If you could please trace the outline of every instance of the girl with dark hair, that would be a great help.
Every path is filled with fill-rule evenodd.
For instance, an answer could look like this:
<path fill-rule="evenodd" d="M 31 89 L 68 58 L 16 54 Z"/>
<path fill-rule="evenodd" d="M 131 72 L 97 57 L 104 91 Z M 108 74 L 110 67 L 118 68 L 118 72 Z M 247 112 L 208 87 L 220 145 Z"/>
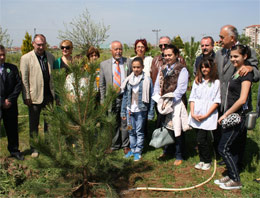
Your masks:
<path fill-rule="evenodd" d="M 245 65 L 247 60 L 251 55 L 249 47 L 244 45 L 238 45 L 234 46 L 231 50 L 230 59 L 235 68 L 234 74 L 228 82 L 227 93 L 222 93 L 226 95 L 226 101 L 224 107 L 224 114 L 219 118 L 218 123 L 223 125 L 223 123 L 228 120 L 226 118 L 232 114 L 235 113 L 239 114 L 241 119 L 239 123 L 233 126 L 222 128 L 222 134 L 218 148 L 220 154 L 223 158 L 225 162 L 227 169 L 227 175 L 220 179 L 214 181 L 214 183 L 219 185 L 220 188 L 229 190 L 236 189 L 240 189 L 242 185 L 239 174 L 238 161 L 240 155 L 241 155 L 239 147 L 244 147 L 246 142 L 247 129 L 245 125 L 246 116 L 245 115 L 249 109 L 248 102 L 248 98 L 250 94 L 251 86 L 253 78 L 253 73 L 251 72 L 244 76 L 239 76 L 239 69 Z"/>
<path fill-rule="evenodd" d="M 220 96 L 220 81 L 216 78 L 218 78 L 216 66 L 213 59 L 209 57 L 205 58 L 199 63 L 196 75 L 199 83 L 197 84 L 194 80 L 189 100 L 190 104 L 189 125 L 196 129 L 197 135 L 197 141 L 199 153 L 200 161 L 199 163 L 195 165 L 195 169 L 205 170 L 209 170 L 211 166 L 211 162 L 212 158 L 210 150 L 211 147 L 208 142 L 208 137 L 211 137 L 211 131 L 216 129 L 217 127 L 218 113 L 217 108 L 221 101 Z"/>

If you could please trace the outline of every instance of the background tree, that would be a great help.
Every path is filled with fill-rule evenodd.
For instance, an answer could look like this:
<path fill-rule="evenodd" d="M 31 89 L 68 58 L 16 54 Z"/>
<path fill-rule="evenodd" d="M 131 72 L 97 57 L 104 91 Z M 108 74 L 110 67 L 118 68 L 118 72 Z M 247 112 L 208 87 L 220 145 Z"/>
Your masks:
<path fill-rule="evenodd" d="M 242 34 L 238 35 L 238 40 L 241 44 L 246 45 L 250 45 L 251 41 L 251 38 L 245 35 L 245 34 Z"/>
<path fill-rule="evenodd" d="M 172 41 L 172 44 L 176 46 L 178 49 L 183 49 L 184 48 L 184 44 L 180 36 L 179 35 L 175 37 L 174 37 Z"/>
<path fill-rule="evenodd" d="M 103 43 L 108 37 L 107 32 L 109 30 L 109 26 L 105 26 L 102 21 L 102 23 L 96 23 L 92 20 L 90 15 L 87 9 L 85 9 L 81 15 L 80 14 L 78 18 L 73 19 L 68 26 L 65 22 L 64 24 L 65 28 L 65 31 L 59 31 L 59 35 L 58 38 L 62 40 L 67 39 L 71 40 L 72 41 L 74 46 L 80 49 L 82 53 L 86 53 L 84 52 L 91 46 L 99 47 L 99 45 Z"/>
<path fill-rule="evenodd" d="M 191 37 L 191 41 L 189 42 L 185 42 L 183 51 L 185 60 L 187 65 L 187 66 L 190 76 L 192 76 L 193 70 L 193 65 L 195 61 L 196 57 L 196 53 L 199 47 L 200 42 L 196 42 L 194 41 L 194 37 Z"/>
<path fill-rule="evenodd" d="M 30 33 L 26 32 L 25 37 L 23 40 L 23 43 L 21 47 L 21 51 L 23 55 L 31 51 L 32 50 L 33 50 L 32 40 L 32 36 L 28 34 Z"/>
<path fill-rule="evenodd" d="M 11 41 L 10 36 L 7 32 L 7 29 L 3 29 L 0 24 L 0 44 L 5 46 L 6 48 L 11 47 L 12 43 L 12 39 Z"/>

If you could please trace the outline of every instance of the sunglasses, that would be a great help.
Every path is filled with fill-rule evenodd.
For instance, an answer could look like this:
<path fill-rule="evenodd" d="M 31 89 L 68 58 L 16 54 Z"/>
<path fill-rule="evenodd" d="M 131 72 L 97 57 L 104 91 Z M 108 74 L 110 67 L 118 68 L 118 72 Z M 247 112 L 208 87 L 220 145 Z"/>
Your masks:
<path fill-rule="evenodd" d="M 69 50 L 70 48 L 70 46 L 61 46 L 62 51 L 64 49 Z"/>
<path fill-rule="evenodd" d="M 168 47 L 168 44 L 160 44 L 159 46 L 161 49 L 164 45 L 164 48 Z"/>

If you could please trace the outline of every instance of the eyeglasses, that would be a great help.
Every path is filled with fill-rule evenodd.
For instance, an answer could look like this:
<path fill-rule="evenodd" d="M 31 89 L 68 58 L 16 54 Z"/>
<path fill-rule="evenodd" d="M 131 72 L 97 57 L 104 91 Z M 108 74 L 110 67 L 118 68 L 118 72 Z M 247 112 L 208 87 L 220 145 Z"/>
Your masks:
<path fill-rule="evenodd" d="M 168 47 L 168 44 L 160 44 L 159 46 L 161 49 L 164 45 L 164 48 Z"/>
<path fill-rule="evenodd" d="M 61 46 L 62 51 L 64 49 L 69 50 L 70 48 L 70 46 Z"/>

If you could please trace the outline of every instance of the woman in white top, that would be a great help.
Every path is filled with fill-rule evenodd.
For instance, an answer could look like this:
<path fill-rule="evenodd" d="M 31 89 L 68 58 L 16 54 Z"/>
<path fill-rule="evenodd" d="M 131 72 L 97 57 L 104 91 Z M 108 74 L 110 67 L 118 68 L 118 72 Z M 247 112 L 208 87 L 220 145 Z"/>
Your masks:
<path fill-rule="evenodd" d="M 193 82 L 192 90 L 189 98 L 190 106 L 189 125 L 196 129 L 197 135 L 197 140 L 200 159 L 199 163 L 195 165 L 196 169 L 206 170 L 210 169 L 211 163 L 210 145 L 208 143 L 208 137 L 211 130 L 215 130 L 217 128 L 218 114 L 217 108 L 221 101 L 220 96 L 220 81 L 218 80 L 217 69 L 213 59 L 209 57 L 203 59 L 199 64 L 197 72 L 196 77 L 199 83 Z"/>
<path fill-rule="evenodd" d="M 150 56 L 145 56 L 145 53 L 149 50 L 146 39 L 137 39 L 135 42 L 135 49 L 134 47 L 136 55 L 136 56 L 130 59 L 134 59 L 136 57 L 141 57 L 143 59 L 144 67 L 143 71 L 145 74 L 145 75 L 150 77 L 150 70 L 153 58 Z"/>

